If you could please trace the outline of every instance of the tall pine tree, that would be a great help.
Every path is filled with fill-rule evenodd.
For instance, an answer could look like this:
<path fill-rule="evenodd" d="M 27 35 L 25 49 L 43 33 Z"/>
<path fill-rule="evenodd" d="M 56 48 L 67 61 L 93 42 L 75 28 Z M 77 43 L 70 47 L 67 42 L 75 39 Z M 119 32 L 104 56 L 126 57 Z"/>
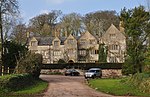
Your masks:
<path fill-rule="evenodd" d="M 143 6 L 138 6 L 140 7 L 136 7 L 133 9 L 126 10 L 125 7 L 121 12 L 120 18 L 123 23 L 125 29 L 126 41 L 127 44 L 126 63 L 123 69 L 126 73 L 131 73 L 133 74 L 138 72 L 142 72 L 142 66 L 145 58 L 144 53 L 145 53 L 147 48 L 147 44 L 146 40 L 148 36 L 150 33 L 150 25 L 149 20 L 150 22 L 150 17 L 149 12 L 147 12 Z"/>

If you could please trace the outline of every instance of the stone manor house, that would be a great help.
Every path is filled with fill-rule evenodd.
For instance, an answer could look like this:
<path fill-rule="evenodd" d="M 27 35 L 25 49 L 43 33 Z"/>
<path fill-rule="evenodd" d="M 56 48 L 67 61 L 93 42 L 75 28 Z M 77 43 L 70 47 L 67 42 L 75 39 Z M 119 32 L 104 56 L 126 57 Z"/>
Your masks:
<path fill-rule="evenodd" d="M 112 63 L 123 63 L 125 59 L 124 58 L 125 53 L 126 49 L 126 39 L 124 34 L 120 27 L 119 31 L 112 23 L 111 25 L 105 33 L 104 33 L 102 37 L 99 37 L 95 35 L 92 35 L 90 32 L 86 32 L 81 35 L 82 36 L 76 37 L 70 34 L 68 37 L 38 37 L 32 36 L 29 40 L 29 45 L 28 47 L 31 52 L 39 53 L 43 55 L 43 63 L 48 63 L 46 64 L 52 63 L 56 63 L 61 59 L 65 61 L 66 62 L 75 62 L 82 63 L 91 62 L 93 63 L 98 62 L 99 52 L 99 44 L 105 44 L 106 47 L 107 45 L 107 62 Z"/>

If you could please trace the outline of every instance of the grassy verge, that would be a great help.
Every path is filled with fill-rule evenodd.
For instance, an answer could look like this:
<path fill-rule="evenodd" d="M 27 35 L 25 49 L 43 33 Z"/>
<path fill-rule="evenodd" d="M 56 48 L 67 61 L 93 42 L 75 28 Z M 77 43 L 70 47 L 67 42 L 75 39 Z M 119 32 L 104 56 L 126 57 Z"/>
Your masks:
<path fill-rule="evenodd" d="M 132 87 L 129 85 L 124 83 L 122 79 L 95 79 L 93 80 L 89 80 L 89 85 L 93 88 L 99 91 L 100 91 L 110 94 L 120 96 L 120 95 L 125 96 L 129 95 L 136 96 L 149 96 L 150 94 L 146 94 L 139 91 L 141 90 L 137 89 L 134 89 L 136 88 L 132 86 Z"/>
<path fill-rule="evenodd" d="M 32 96 L 42 93 L 45 89 L 46 91 L 46 89 L 48 85 L 48 83 L 42 80 L 35 80 L 35 82 L 33 83 L 36 83 L 30 86 L 17 91 L 8 93 L 7 92 L 5 93 L 0 92 L 2 93 L 0 93 L 0 97 L 28 97 L 26 96 L 34 97 Z"/>
<path fill-rule="evenodd" d="M 18 91 L 14 92 L 16 94 L 34 94 L 39 93 L 43 91 L 47 88 L 48 84 L 48 83 L 42 80 L 36 80 L 35 82 L 36 84 L 32 86 L 28 87 Z"/>

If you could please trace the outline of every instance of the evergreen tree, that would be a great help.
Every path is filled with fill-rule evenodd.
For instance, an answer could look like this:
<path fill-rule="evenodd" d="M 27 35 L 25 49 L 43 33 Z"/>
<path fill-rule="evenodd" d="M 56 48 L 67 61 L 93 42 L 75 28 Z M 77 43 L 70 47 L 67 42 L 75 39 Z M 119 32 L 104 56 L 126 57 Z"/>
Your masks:
<path fill-rule="evenodd" d="M 123 23 L 125 30 L 126 40 L 127 46 L 126 51 L 127 49 L 126 58 L 126 63 L 124 67 L 126 67 L 126 69 L 130 69 L 128 73 L 132 73 L 133 74 L 137 72 L 142 72 L 142 68 L 143 62 L 145 58 L 144 54 L 146 51 L 147 47 L 146 40 L 150 32 L 150 22 L 149 24 L 150 17 L 149 12 L 147 12 L 143 6 L 138 6 L 140 7 L 136 7 L 133 9 L 126 10 L 125 7 L 121 12 L 120 20 L 124 22 Z"/>
<path fill-rule="evenodd" d="M 4 63 L 3 61 L 4 65 L 4 66 L 13 67 L 13 68 L 17 65 L 17 61 L 21 59 L 20 58 L 24 57 L 26 54 L 28 49 L 27 49 L 25 45 L 22 45 L 12 41 L 5 41 L 4 44 L 5 52 L 3 56 Z"/>
<path fill-rule="evenodd" d="M 105 44 L 99 44 L 99 62 L 107 62 L 107 47 L 106 49 Z"/>

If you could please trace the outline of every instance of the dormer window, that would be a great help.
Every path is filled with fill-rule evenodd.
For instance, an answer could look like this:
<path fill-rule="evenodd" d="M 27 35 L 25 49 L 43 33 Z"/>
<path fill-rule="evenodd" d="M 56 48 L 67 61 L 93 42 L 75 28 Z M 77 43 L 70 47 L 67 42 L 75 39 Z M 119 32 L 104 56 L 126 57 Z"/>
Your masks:
<path fill-rule="evenodd" d="M 35 41 L 31 41 L 31 46 L 37 46 L 37 42 Z"/>
<path fill-rule="evenodd" d="M 59 46 L 59 41 L 54 41 L 54 46 Z"/>

